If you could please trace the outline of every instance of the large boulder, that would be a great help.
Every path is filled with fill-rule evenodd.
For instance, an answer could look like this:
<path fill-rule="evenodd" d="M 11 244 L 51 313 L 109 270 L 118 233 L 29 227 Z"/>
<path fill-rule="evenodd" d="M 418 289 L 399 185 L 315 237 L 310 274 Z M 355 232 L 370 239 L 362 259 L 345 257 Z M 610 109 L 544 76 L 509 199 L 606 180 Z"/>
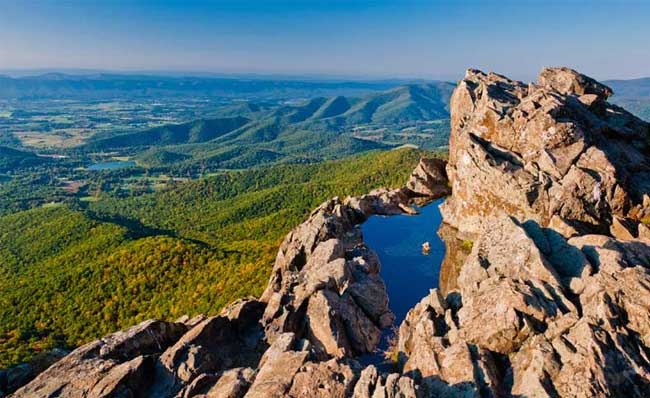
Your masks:
<path fill-rule="evenodd" d="M 79 397 L 96 398 L 143 396 L 153 381 L 154 367 L 154 356 L 173 344 L 187 330 L 184 324 L 149 320 L 126 330 L 118 332 L 101 339 L 80 347 L 39 375 L 31 382 L 17 391 L 13 396 L 17 398 L 42 397 L 54 396 L 75 398 Z"/>
<path fill-rule="evenodd" d="M 299 351 L 285 351 L 269 359 L 259 371 L 252 385 L 246 394 L 246 398 L 284 398 L 291 387 L 294 377 L 305 362 L 309 352 Z"/>
<path fill-rule="evenodd" d="M 354 383 L 356 382 L 359 364 L 354 363 L 350 364 L 333 359 L 325 362 L 310 362 L 304 365 L 293 378 L 293 383 L 287 395 L 293 398 L 344 398 L 348 397 L 352 394 Z"/>
<path fill-rule="evenodd" d="M 197 377 L 186 387 L 182 391 L 177 397 L 182 398 L 243 398 L 255 377 L 255 371 L 250 368 L 233 368 L 223 372 L 203 374 Z"/>
<path fill-rule="evenodd" d="M 156 381 L 151 388 L 150 394 L 156 396 L 171 396 L 190 384 L 201 374 L 221 372 L 236 367 L 256 367 L 267 347 L 262 326 L 259 321 L 264 310 L 264 305 L 257 300 L 245 300 L 236 303 L 224 310 L 222 315 L 205 319 L 192 328 L 161 354 L 156 363 L 155 376 Z"/>
<path fill-rule="evenodd" d="M 451 193 L 446 172 L 446 161 L 436 158 L 422 158 L 417 166 L 412 173 L 405 187 L 415 195 L 433 199 L 445 196 Z"/>

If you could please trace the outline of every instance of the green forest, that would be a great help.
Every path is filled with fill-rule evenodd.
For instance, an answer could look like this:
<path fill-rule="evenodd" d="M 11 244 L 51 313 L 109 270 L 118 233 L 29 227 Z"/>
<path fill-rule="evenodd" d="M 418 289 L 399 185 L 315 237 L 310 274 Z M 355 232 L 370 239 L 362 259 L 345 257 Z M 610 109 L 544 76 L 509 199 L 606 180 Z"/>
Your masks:
<path fill-rule="evenodd" d="M 287 232 L 302 221 L 314 207 L 330 197 L 362 194 L 376 187 L 403 185 L 422 153 L 411 149 L 373 152 L 340 160 L 304 165 L 282 165 L 228 172 L 176 185 L 160 192 L 131 197 L 120 198 L 108 195 L 83 207 L 62 203 L 0 216 L 0 347 L 0 369 L 27 360 L 37 353 L 56 347 L 72 348 L 90 340 L 149 318 L 174 319 L 185 314 L 216 314 L 225 305 L 240 297 L 260 294 L 267 282 L 279 243 Z"/>

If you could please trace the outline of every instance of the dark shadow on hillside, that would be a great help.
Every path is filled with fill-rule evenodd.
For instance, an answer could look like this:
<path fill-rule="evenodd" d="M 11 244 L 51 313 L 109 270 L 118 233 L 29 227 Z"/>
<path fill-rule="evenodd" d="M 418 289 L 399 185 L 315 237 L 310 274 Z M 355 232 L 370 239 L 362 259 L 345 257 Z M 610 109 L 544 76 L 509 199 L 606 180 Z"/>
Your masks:
<path fill-rule="evenodd" d="M 190 242 L 205 247 L 209 246 L 209 244 L 203 241 L 196 239 L 178 235 L 175 231 L 164 229 L 153 228 L 146 226 L 137 220 L 118 215 L 101 215 L 97 213 L 89 211 L 85 211 L 87 216 L 92 219 L 100 222 L 111 223 L 125 228 L 128 230 L 127 237 L 131 239 L 137 239 L 158 236 L 165 236 Z"/>

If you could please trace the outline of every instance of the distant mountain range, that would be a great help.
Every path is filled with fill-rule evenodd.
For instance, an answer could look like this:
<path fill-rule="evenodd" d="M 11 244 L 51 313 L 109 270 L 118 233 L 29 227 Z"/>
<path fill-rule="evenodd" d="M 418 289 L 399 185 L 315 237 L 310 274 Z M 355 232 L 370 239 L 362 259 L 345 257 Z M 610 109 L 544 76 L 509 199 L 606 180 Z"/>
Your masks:
<path fill-rule="evenodd" d="M 610 101 L 623 107 L 627 110 L 646 120 L 650 120 L 650 78 L 639 78 L 641 79 L 621 80 L 613 80 L 604 82 L 613 89 L 614 95 Z"/>
<path fill-rule="evenodd" d="M 284 80 L 237 79 L 206 77 L 172 77 L 98 74 L 82 76 L 51 73 L 46 75 L 16 78 L 0 77 L 0 98 L 56 98 L 103 99 L 116 97 L 137 98 L 173 96 L 186 97 L 217 96 L 242 99 L 218 107 L 210 117 L 185 123 L 161 126 L 145 130 L 95 135 L 79 149 L 83 151 L 118 151 L 135 157 L 139 164 L 148 167 L 165 167 L 176 165 L 180 167 L 241 168 L 276 162 L 305 162 L 338 157 L 367 150 L 394 147 L 407 143 L 430 149 L 444 147 L 448 138 L 449 99 L 456 84 L 448 82 L 428 82 L 395 86 L 396 81 L 358 82 L 328 82 Z M 643 79 L 606 81 L 616 92 L 611 102 L 619 104 L 646 119 L 650 119 L 650 78 Z M 0 145 L 12 146 L 10 142 L 0 142 Z M 19 164 L 31 164 L 32 160 Z"/>
<path fill-rule="evenodd" d="M 172 163 L 200 163 L 227 168 L 242 168 L 257 164 L 284 161 L 300 162 L 341 156 L 367 150 L 392 147 L 399 145 L 404 142 L 387 142 L 375 136 L 387 129 L 399 132 L 400 126 L 427 121 L 447 120 L 449 116 L 448 106 L 450 94 L 454 87 L 451 83 L 436 82 L 402 86 L 360 97 L 339 96 L 315 98 L 294 104 L 267 109 L 250 104 L 225 109 L 227 117 L 197 120 L 192 122 L 158 127 L 147 130 L 109 136 L 95 136 L 83 147 L 90 151 L 102 151 L 125 150 L 138 153 L 138 162 L 150 167 L 167 166 Z M 431 143 L 445 142 L 447 138 L 446 129 L 437 132 Z M 365 136 L 354 129 L 360 126 L 369 126 Z"/>
<path fill-rule="evenodd" d="M 0 99 L 31 98 L 81 98 L 81 99 L 122 96 L 173 95 L 179 96 L 192 94 L 231 97 L 248 96 L 280 98 L 293 96 L 300 97 L 303 93 L 317 94 L 307 96 L 334 96 L 338 95 L 357 96 L 371 92 L 385 90 L 414 83 L 418 85 L 429 81 L 422 79 L 392 79 L 361 81 L 347 80 L 273 78 L 269 77 L 223 77 L 206 75 L 182 76 L 173 75 L 100 73 L 74 74 L 51 72 L 37 75 L 16 76 L 0 75 Z M 633 97 L 650 97 L 650 77 L 644 78 L 621 80 L 607 80 L 603 82 L 613 88 L 618 96 Z"/>
<path fill-rule="evenodd" d="M 72 75 L 58 73 L 48 73 L 35 76 L 12 77 L 0 75 L 0 99 L 71 99 L 96 100 L 122 98 L 165 97 L 185 97 L 189 96 L 239 98 L 286 98 L 345 95 L 355 96 L 388 89 L 404 83 L 398 80 L 364 81 L 339 81 L 251 79 L 207 77 L 180 77 L 145 75 L 104 74 Z"/>
<path fill-rule="evenodd" d="M 51 72 L 39 75 L 11 77 L 0 75 L 0 99 L 62 99 L 97 100 L 139 98 L 184 97 L 210 97 L 254 99 L 277 99 L 327 97 L 330 102 L 323 110 L 333 112 L 316 115 L 324 118 L 340 114 L 339 109 L 349 110 L 354 105 L 339 97 L 357 97 L 402 86 L 398 90 L 403 92 L 405 84 L 413 82 L 402 80 L 355 81 L 331 80 L 303 80 L 263 78 L 237 78 L 206 76 L 174 76 L 97 73 L 80 75 Z M 650 78 L 625 80 L 611 80 L 603 82 L 612 87 L 616 95 L 613 100 L 642 117 L 650 120 Z M 367 113 L 375 113 L 372 108 L 381 106 L 381 102 L 370 102 L 365 104 L 357 104 L 360 120 L 368 121 Z M 445 88 L 440 96 L 450 96 L 452 91 Z M 450 85 L 450 83 L 432 82 L 433 85 Z M 392 111 L 387 107 L 383 107 L 379 113 Z M 415 81 L 416 85 L 407 86 L 416 87 L 425 81 Z M 409 110 L 399 109 L 398 114 Z M 444 98 L 442 102 L 448 102 L 448 98 Z M 414 91 L 410 95 L 418 95 Z"/>
<path fill-rule="evenodd" d="M 603 82 L 614 90 L 615 95 L 626 97 L 646 97 L 650 98 L 650 77 L 643 78 L 624 80 L 610 80 Z"/>

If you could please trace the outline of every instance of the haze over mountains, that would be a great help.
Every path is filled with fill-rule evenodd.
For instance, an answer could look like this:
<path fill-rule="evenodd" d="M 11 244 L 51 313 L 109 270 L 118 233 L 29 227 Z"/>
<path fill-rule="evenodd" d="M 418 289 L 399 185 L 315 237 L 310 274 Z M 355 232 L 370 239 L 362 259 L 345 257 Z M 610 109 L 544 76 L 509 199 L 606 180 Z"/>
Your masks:
<path fill-rule="evenodd" d="M 611 101 L 622 106 L 631 112 L 646 120 L 650 120 L 650 78 L 639 78 L 641 79 L 619 80 L 612 80 L 604 82 L 613 89 L 615 95 Z"/>
<path fill-rule="evenodd" d="M 402 85 L 428 83 L 426 79 L 390 79 L 359 81 L 339 79 L 261 78 L 220 77 L 206 76 L 173 76 L 142 74 L 93 73 L 85 74 L 69 74 L 57 72 L 51 72 L 38 75 L 16 76 L 0 75 L 0 99 L 27 99 L 31 98 L 48 99 L 113 99 L 121 97 L 180 96 L 194 96 L 240 98 L 282 98 L 301 97 L 359 96 L 373 92 L 382 91 Z M 621 80 L 604 80 L 603 83 L 611 86 L 618 97 L 650 97 L 650 77 L 644 78 Z"/>
<path fill-rule="evenodd" d="M 119 74 L 103 74 L 75 75 L 54 72 L 41 75 L 14 77 L 0 75 L 0 99 L 82 99 L 86 100 L 174 96 L 220 97 L 233 98 L 273 98 L 309 97 L 317 95 L 358 95 L 388 89 L 405 82 L 398 80 L 372 81 L 365 82 L 353 81 L 321 81 L 226 78 L 189 76 L 183 77 Z"/>
<path fill-rule="evenodd" d="M 91 136 L 79 149 L 92 151 L 125 151 L 135 156 L 139 163 L 148 167 L 163 167 L 171 165 L 194 168 L 200 163 L 201 167 L 240 168 L 275 162 L 306 162 L 410 143 L 429 149 L 445 146 L 448 137 L 449 99 L 455 83 L 437 81 L 406 84 L 397 80 L 357 82 L 353 81 L 312 81 L 130 75 L 108 74 L 73 75 L 60 73 L 50 73 L 36 76 L 10 77 L 0 76 L 0 100 L 10 101 L 51 100 L 63 99 L 67 100 L 108 101 L 126 98 L 150 101 L 159 98 L 188 98 L 199 101 L 204 98 L 224 98 L 227 102 L 214 107 L 211 116 L 178 124 L 168 124 L 148 129 L 130 129 L 121 133 L 114 129 Z M 643 118 L 650 119 L 650 77 L 645 79 L 605 81 L 615 92 L 612 102 L 622 105 Z M 15 136 L 3 134 L 0 144 L 20 149 Z M 16 160 L 22 154 L 12 152 L 12 164 L 32 164 L 33 158 L 26 163 Z M 424 121 L 437 123 L 423 126 Z"/>

